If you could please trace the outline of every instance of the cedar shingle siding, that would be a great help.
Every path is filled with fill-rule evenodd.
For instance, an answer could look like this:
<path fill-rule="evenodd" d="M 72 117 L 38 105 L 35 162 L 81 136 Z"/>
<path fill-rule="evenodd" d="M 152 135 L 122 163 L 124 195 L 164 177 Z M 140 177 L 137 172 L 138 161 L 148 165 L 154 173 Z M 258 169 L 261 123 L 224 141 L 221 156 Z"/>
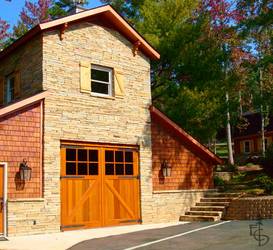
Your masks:
<path fill-rule="evenodd" d="M 0 160 L 8 163 L 8 199 L 21 198 L 36 198 L 41 197 L 41 184 L 42 186 L 41 176 L 40 155 L 41 155 L 40 131 L 41 111 L 40 104 L 38 103 L 0 118 Z M 19 167 L 24 158 L 27 160 L 29 165 L 32 169 L 32 178 L 24 184 L 19 180 L 18 175 Z"/>
<path fill-rule="evenodd" d="M 213 167 L 209 164 L 190 151 L 190 149 L 186 148 L 181 140 L 174 137 L 171 133 L 154 121 L 152 119 L 152 150 L 153 186 L 153 190 L 157 191 L 160 190 L 172 190 L 195 189 L 208 189 L 213 187 Z M 161 171 L 161 164 L 164 160 L 168 161 L 172 167 L 172 172 L 171 177 L 163 178 Z"/>

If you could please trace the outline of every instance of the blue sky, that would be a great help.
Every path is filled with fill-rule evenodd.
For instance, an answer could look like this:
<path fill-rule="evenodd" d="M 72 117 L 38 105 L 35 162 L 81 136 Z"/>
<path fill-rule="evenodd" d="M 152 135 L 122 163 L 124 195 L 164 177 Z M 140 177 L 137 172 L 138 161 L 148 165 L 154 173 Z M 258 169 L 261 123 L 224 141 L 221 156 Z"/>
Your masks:
<path fill-rule="evenodd" d="M 19 14 L 23 6 L 24 6 L 25 0 L 14 0 L 8 1 L 4 0 L 0 0 L 0 18 L 5 20 L 12 26 L 17 23 L 18 18 L 19 16 Z M 98 0 L 89 0 L 89 3 L 87 7 L 88 8 L 96 7 L 97 6 L 102 5 L 100 1 Z M 31 0 L 34 1 L 36 0 Z"/>

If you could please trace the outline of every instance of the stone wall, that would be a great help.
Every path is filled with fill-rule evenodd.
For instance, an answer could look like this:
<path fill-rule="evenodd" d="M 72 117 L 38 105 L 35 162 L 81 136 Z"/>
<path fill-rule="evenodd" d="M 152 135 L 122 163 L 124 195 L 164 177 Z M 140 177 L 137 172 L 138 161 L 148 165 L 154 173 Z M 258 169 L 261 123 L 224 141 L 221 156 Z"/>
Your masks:
<path fill-rule="evenodd" d="M 172 132 L 163 127 L 157 122 L 152 119 L 152 148 L 153 190 L 175 190 L 198 189 L 208 189 L 213 187 L 213 166 L 192 152 L 190 147 L 186 146 L 183 142 L 172 134 Z M 171 177 L 164 177 L 161 170 L 161 165 L 164 160 L 168 162 L 172 168 Z"/>
<path fill-rule="evenodd" d="M 196 202 L 199 202 L 201 197 L 204 197 L 204 194 L 209 190 L 197 190 L 191 189 L 193 190 L 188 190 L 156 191 L 153 192 L 153 203 L 151 217 L 146 222 L 154 223 L 165 222 L 175 222 L 179 221 L 179 217 L 185 214 L 185 212 L 189 210 Z"/>
<path fill-rule="evenodd" d="M 224 219 L 229 220 L 252 220 L 261 218 L 262 219 L 272 219 L 273 217 L 273 196 L 265 196 L 263 197 L 253 197 L 243 198 L 237 199 L 232 201 L 226 211 L 226 213 Z"/>
<path fill-rule="evenodd" d="M 41 36 L 37 36 L 29 42 L 23 45 L 19 48 L 15 50 L 12 54 L 0 59 L 0 78 L 4 78 L 16 71 L 20 72 L 19 73 L 20 83 L 20 100 L 30 96 L 34 95 L 42 90 L 42 40 Z M 3 95 L 1 88 L 0 90 L 0 94 Z"/>
<path fill-rule="evenodd" d="M 66 30 L 63 41 L 59 40 L 59 31 L 49 31 L 44 33 L 43 46 L 43 87 L 50 93 L 45 102 L 44 160 L 44 176 L 45 180 L 44 193 L 45 202 L 47 206 L 46 212 L 56 216 L 55 221 L 49 226 L 54 227 L 56 231 L 60 231 L 60 140 L 122 144 L 139 145 L 140 149 L 141 189 L 142 217 L 144 222 L 151 217 L 152 211 L 151 145 L 150 126 L 150 116 L 148 107 L 151 103 L 150 76 L 150 61 L 141 52 L 133 57 L 132 49 L 133 45 L 116 31 L 100 26 L 89 23 L 79 23 L 71 26 Z M 104 98 L 80 92 L 80 65 L 81 61 L 113 68 L 123 72 L 125 94 L 123 98 L 109 97 Z M 47 225 L 43 228 L 47 232 Z"/>

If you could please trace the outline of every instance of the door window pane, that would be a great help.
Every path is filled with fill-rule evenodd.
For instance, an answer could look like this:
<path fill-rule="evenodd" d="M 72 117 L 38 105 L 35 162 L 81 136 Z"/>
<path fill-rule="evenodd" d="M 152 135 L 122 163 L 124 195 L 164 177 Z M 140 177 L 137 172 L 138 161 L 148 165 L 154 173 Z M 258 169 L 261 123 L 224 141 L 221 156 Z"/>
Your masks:
<path fill-rule="evenodd" d="M 78 163 L 78 175 L 87 175 L 88 174 L 87 169 L 87 163 Z"/>
<path fill-rule="evenodd" d="M 133 162 L 133 152 L 125 152 L 125 161 L 128 162 Z"/>
<path fill-rule="evenodd" d="M 122 164 L 116 164 L 116 175 L 124 175 L 124 165 Z"/>
<path fill-rule="evenodd" d="M 76 175 L 76 163 L 72 162 L 74 163 L 68 162 L 66 164 L 66 175 Z"/>
<path fill-rule="evenodd" d="M 133 164 L 126 164 L 125 167 L 125 175 L 133 175 L 134 174 L 133 171 Z"/>
<path fill-rule="evenodd" d="M 105 166 L 105 174 L 108 175 L 114 175 L 114 164 L 110 164 L 108 162 Z"/>
<path fill-rule="evenodd" d="M 89 166 L 89 175 L 98 175 L 98 164 L 96 163 L 90 163 Z"/>
<path fill-rule="evenodd" d="M 105 162 L 114 162 L 114 151 L 112 151 L 106 150 L 105 153 Z"/>
<path fill-rule="evenodd" d="M 98 162 L 98 150 L 89 150 L 89 161 L 93 161 Z"/>
<path fill-rule="evenodd" d="M 123 155 L 123 151 L 116 151 L 115 154 L 115 161 L 118 162 L 123 162 L 124 160 Z"/>
<path fill-rule="evenodd" d="M 78 152 L 78 161 L 87 161 L 87 150 L 83 149 L 79 149 Z"/>
<path fill-rule="evenodd" d="M 76 149 L 66 149 L 66 161 L 76 161 Z"/>

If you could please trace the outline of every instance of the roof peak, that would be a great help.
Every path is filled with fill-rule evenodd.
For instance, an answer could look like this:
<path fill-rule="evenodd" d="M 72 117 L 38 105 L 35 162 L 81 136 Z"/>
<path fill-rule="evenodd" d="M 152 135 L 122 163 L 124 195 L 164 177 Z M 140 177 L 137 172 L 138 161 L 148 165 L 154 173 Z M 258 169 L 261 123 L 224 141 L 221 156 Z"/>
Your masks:
<path fill-rule="evenodd" d="M 30 30 L 23 36 L 17 40 L 12 44 L 2 51 L 0 53 L 0 59 L 6 56 L 10 53 L 16 48 L 20 46 L 26 42 L 30 40 L 36 35 L 45 31 L 49 29 L 60 29 L 60 32 L 69 25 L 69 24 L 86 20 L 96 17 L 101 18 L 119 32 L 125 37 L 132 43 L 134 47 L 137 46 L 137 50 L 142 51 L 145 55 L 151 59 L 157 60 L 160 58 L 160 54 L 134 29 L 111 5 L 107 4 L 94 8 L 80 11 L 80 12 L 57 19 L 42 23 L 34 27 Z"/>

